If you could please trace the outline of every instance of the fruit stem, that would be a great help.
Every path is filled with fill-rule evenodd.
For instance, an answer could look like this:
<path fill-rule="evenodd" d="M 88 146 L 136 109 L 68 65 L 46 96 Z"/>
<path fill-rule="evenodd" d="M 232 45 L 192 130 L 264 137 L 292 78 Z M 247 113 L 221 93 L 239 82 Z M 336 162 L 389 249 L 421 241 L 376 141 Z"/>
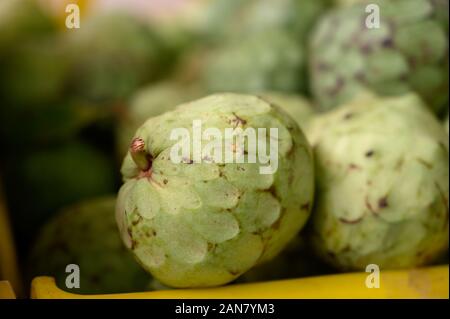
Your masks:
<path fill-rule="evenodd" d="M 152 158 L 151 155 L 146 152 L 144 139 L 140 138 L 135 138 L 132 142 L 130 148 L 130 153 L 133 160 L 139 169 L 143 171 L 148 171 L 151 167 L 152 162 Z"/>

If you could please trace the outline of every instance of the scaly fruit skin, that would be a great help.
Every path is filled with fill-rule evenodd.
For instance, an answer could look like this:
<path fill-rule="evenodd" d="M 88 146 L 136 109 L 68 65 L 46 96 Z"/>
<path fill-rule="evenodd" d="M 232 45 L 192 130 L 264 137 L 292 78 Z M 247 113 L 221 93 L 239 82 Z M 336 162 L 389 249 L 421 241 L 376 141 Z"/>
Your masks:
<path fill-rule="evenodd" d="M 411 94 L 400 97 L 380 98 L 368 95 L 359 96 L 351 102 L 314 121 L 309 136 L 314 148 L 316 167 L 317 194 L 315 212 L 312 218 L 312 241 L 318 254 L 328 262 L 343 270 L 364 269 L 369 264 L 377 264 L 381 269 L 414 267 L 434 262 L 448 247 L 448 229 L 449 163 L 448 137 L 441 125 L 416 95 Z"/>
<path fill-rule="evenodd" d="M 255 96 L 234 94 L 217 94 L 179 106 L 176 110 L 148 120 L 136 133 L 133 145 L 124 161 L 122 168 L 124 183 L 119 192 L 116 215 L 124 242 L 144 268 L 163 284 L 172 287 L 200 287 L 215 286 L 228 283 L 259 263 L 270 259 L 278 254 L 303 226 L 309 216 L 312 205 L 314 186 L 312 153 L 308 144 L 297 124 L 277 107 Z M 217 163 L 209 157 L 202 162 L 193 162 L 193 154 L 180 164 L 173 163 L 170 157 L 171 147 L 178 142 L 169 138 L 173 128 L 187 128 L 192 139 L 192 120 L 201 120 L 203 129 L 216 128 L 223 134 L 225 128 L 278 128 L 278 168 L 274 174 L 259 174 L 260 163 Z M 246 147 L 247 154 L 252 151 Z"/>
<path fill-rule="evenodd" d="M 305 98 L 301 96 L 294 94 L 286 94 L 278 92 L 266 92 L 258 95 L 270 102 L 275 104 L 281 108 L 287 113 L 296 121 L 300 128 L 307 130 L 307 127 L 314 116 L 315 112 L 310 102 Z"/>
<path fill-rule="evenodd" d="M 72 85 L 75 92 L 78 96 L 82 96 L 92 101 L 108 103 L 127 98 L 137 87 L 150 80 L 157 78 L 163 70 L 165 65 L 163 58 L 165 57 L 159 40 L 156 35 L 152 33 L 149 27 L 130 16 L 116 13 L 94 15 L 83 23 L 83 27 L 68 37 L 68 46 L 72 50 L 74 62 Z"/>
<path fill-rule="evenodd" d="M 419 94 L 434 112 L 440 113 L 448 98 L 448 1 L 424 0 L 376 0 L 337 9 L 329 13 L 319 22 L 310 40 L 310 59 L 311 91 L 323 109 L 329 109 L 349 100 L 362 90 L 369 89 L 386 96 L 399 95 L 413 91 Z M 364 25 L 369 13 L 364 12 L 368 3 L 380 5 L 380 28 L 369 28 Z"/>
<path fill-rule="evenodd" d="M 252 93 L 268 90 L 287 92 L 299 92 L 305 87 L 304 78 L 304 57 L 303 46 L 291 36 L 285 32 L 273 31 L 256 35 L 244 41 L 232 42 L 226 47 L 219 50 L 215 54 L 211 54 L 205 70 L 205 82 L 207 89 L 211 92 L 229 92 Z"/>
<path fill-rule="evenodd" d="M 146 287 L 151 278 L 136 262 L 123 244 L 117 231 L 117 227 L 114 216 L 115 197 L 103 197 L 82 202 L 65 209 L 45 226 L 38 237 L 30 258 L 31 271 L 33 276 L 42 275 L 54 276 L 60 289 L 75 293 L 114 293 L 143 291 Z M 80 289 L 67 289 L 65 282 L 67 275 L 65 267 L 70 264 L 77 264 L 80 268 Z"/>
<path fill-rule="evenodd" d="M 137 91 L 132 97 L 129 105 L 120 119 L 116 134 L 117 138 L 117 148 L 121 159 L 125 156 L 128 151 L 131 141 L 135 132 L 148 118 L 153 117 L 174 109 L 178 105 L 194 99 L 194 95 L 198 98 L 199 94 L 190 89 L 171 82 L 164 82 L 157 84 L 148 86 Z"/>

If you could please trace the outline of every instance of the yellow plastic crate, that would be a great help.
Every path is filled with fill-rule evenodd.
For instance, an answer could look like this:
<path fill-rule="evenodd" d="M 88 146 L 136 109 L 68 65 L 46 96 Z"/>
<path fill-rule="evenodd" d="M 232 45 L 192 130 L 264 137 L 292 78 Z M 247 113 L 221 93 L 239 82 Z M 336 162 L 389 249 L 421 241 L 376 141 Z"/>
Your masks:
<path fill-rule="evenodd" d="M 17 293 L 21 293 L 21 279 L 19 273 L 16 253 L 9 221 L 7 209 L 5 201 L 3 194 L 2 186 L 0 180 L 0 280 L 8 280 L 14 288 Z"/>
<path fill-rule="evenodd" d="M 0 299 L 15 299 L 16 297 L 12 288 L 9 282 L 7 281 L 0 281 Z"/>
<path fill-rule="evenodd" d="M 330 299 L 342 298 L 347 299 L 421 298 L 449 299 L 449 270 L 448 265 L 409 270 L 382 271 L 380 277 L 380 288 L 367 288 L 365 284 L 368 273 L 354 273 L 297 279 L 247 284 L 232 285 L 215 288 L 201 289 L 179 289 L 121 294 L 97 295 L 84 295 L 68 293 L 56 287 L 55 280 L 51 277 L 38 277 L 33 280 L 31 288 L 31 297 L 35 299 L 83 299 L 87 298 L 98 299 L 201 299 Z"/>

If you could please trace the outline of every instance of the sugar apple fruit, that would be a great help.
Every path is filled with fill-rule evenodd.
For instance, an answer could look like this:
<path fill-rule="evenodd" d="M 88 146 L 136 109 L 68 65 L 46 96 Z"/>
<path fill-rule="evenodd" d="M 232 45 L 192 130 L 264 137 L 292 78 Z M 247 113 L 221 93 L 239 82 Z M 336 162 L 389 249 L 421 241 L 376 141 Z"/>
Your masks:
<path fill-rule="evenodd" d="M 204 71 L 204 79 L 207 89 L 211 92 L 228 92 L 253 93 L 268 90 L 287 92 L 299 92 L 305 88 L 305 59 L 303 47 L 295 38 L 285 32 L 274 31 L 258 34 L 244 41 L 231 42 L 210 56 Z"/>
<path fill-rule="evenodd" d="M 232 281 L 254 266 L 275 257 L 305 224 L 313 204 L 314 180 L 313 163 L 309 145 L 295 121 L 277 107 L 255 96 L 228 93 L 213 95 L 179 106 L 175 110 L 147 120 L 136 132 L 129 151 L 122 165 L 124 183 L 119 191 L 116 216 L 123 240 L 146 270 L 164 285 L 175 287 L 200 287 L 221 285 Z M 175 147 L 193 138 L 211 142 L 216 146 L 214 152 L 195 150 L 180 155 Z M 260 130 L 258 149 L 251 140 L 244 145 L 226 134 L 226 129 Z M 251 156 L 260 156 L 269 149 L 274 151 L 270 166 L 278 160 L 278 169 L 261 173 L 261 162 L 252 163 Z M 199 136 L 197 128 L 193 129 L 193 121 L 201 121 L 202 129 L 216 129 L 214 137 Z M 186 134 L 181 141 L 171 140 L 170 136 L 180 127 Z M 243 156 L 244 161 L 226 161 L 222 153 Z M 278 138 L 269 133 L 269 129 L 278 130 Z"/>
<path fill-rule="evenodd" d="M 115 197 L 101 197 L 94 199 L 87 200 L 69 207 L 53 218 L 42 230 L 37 239 L 30 257 L 31 272 L 33 276 L 40 275 L 47 275 L 55 277 L 58 287 L 64 290 L 75 293 L 118 293 L 142 291 L 147 288 L 151 278 L 139 265 L 124 246 L 118 233 L 114 215 Z M 80 269 L 80 288 L 67 288 L 66 279 L 69 275 L 66 271 L 66 266 L 75 263 Z"/>
<path fill-rule="evenodd" d="M 381 98 L 371 95 L 361 95 L 332 112 L 315 119 L 311 126 L 309 137 L 313 144 L 316 166 L 317 196 L 315 210 L 311 222 L 311 240 L 318 254 L 325 260 L 342 270 L 363 269 L 370 264 L 376 264 L 382 269 L 416 267 L 434 262 L 448 247 L 448 234 L 449 159 L 448 136 L 440 123 L 414 93 L 398 97 Z"/>
<path fill-rule="evenodd" d="M 441 113 L 448 100 L 448 1 L 430 0 L 371 0 L 333 10 L 320 20 L 311 38 L 309 50 L 310 54 L 309 65 L 311 90 L 322 109 L 329 109 L 349 100 L 362 90 L 369 89 L 386 96 L 400 95 L 413 91 L 419 94 L 436 113 Z M 371 15 L 365 11 L 367 4 L 375 4 L 379 6 L 380 23 L 379 28 L 368 28 L 366 20 L 372 21 Z"/>

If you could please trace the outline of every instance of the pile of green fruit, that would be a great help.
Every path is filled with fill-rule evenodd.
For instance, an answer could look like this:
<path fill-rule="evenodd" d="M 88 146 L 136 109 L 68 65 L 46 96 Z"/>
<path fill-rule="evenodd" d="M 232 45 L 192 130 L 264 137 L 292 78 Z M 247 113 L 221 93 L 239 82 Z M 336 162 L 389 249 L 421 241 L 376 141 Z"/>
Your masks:
<path fill-rule="evenodd" d="M 198 15 L 174 13 L 172 19 L 147 19 L 122 12 L 94 12 L 86 16 L 80 29 L 63 30 L 46 6 L 36 0 L 4 0 L 0 2 L 0 148 L 0 167 L 24 273 L 30 278 L 44 274 L 55 277 L 59 287 L 74 293 L 113 293 L 159 289 L 205 287 L 317 275 L 365 269 L 371 263 L 383 269 L 411 268 L 440 262 L 448 253 L 449 236 L 448 49 L 448 0 L 218 0 L 197 5 Z M 80 267 L 80 289 L 72 289 L 66 286 L 68 264 Z M 379 27 L 371 27 L 366 20 L 373 17 L 368 5 L 379 8 Z"/>

